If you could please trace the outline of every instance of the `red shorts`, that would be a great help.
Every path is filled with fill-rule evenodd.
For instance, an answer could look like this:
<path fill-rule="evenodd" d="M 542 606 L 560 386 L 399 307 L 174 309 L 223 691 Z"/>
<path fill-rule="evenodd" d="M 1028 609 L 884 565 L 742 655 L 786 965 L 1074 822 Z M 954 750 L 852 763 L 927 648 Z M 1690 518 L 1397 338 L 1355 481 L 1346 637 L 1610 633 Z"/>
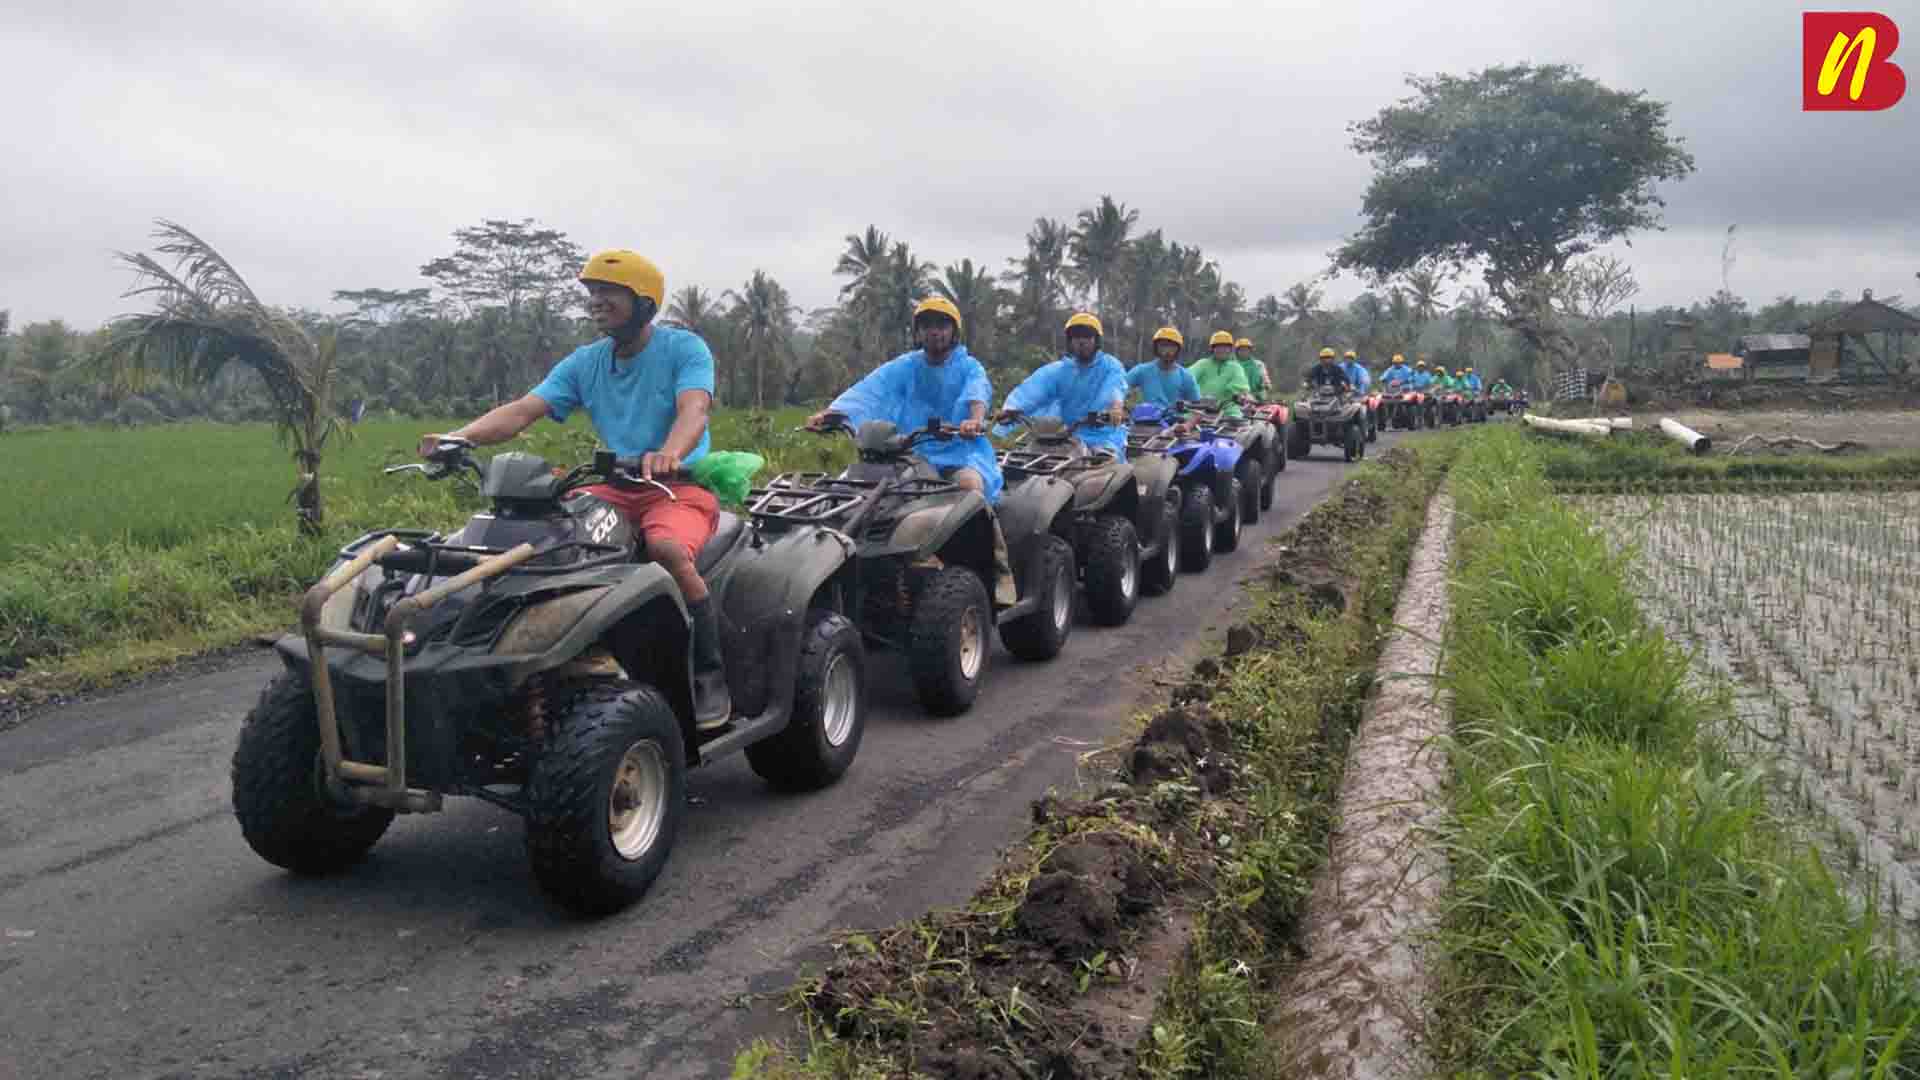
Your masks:
<path fill-rule="evenodd" d="M 719 508 L 715 496 L 707 489 L 691 483 L 672 482 L 667 485 L 675 496 L 671 499 L 650 483 L 631 488 L 595 484 L 583 490 L 618 508 L 634 529 L 648 541 L 667 540 L 679 543 L 692 560 L 715 533 Z"/>

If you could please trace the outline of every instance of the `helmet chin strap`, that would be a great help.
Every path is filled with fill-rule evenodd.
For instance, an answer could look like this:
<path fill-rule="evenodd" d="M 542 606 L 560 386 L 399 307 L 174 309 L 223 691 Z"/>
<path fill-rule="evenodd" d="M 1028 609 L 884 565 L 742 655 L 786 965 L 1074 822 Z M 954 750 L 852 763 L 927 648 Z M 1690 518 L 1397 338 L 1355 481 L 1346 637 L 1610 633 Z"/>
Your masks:
<path fill-rule="evenodd" d="M 632 344 L 636 341 L 657 313 L 657 307 L 651 299 L 635 295 L 631 312 L 628 319 L 608 332 L 618 348 L 623 348 Z"/>

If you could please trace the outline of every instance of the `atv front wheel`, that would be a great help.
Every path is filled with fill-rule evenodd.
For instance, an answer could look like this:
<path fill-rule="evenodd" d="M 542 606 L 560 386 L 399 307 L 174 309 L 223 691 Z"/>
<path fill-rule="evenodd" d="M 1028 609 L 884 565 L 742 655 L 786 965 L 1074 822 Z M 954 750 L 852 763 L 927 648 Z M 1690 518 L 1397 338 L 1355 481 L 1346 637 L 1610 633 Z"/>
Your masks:
<path fill-rule="evenodd" d="M 1160 549 L 1152 559 L 1142 565 L 1142 589 L 1149 595 L 1161 595 L 1171 590 L 1177 580 L 1179 564 L 1179 510 L 1175 501 L 1178 496 L 1178 488 L 1169 489 L 1167 497 L 1163 500 L 1159 526 L 1157 533 Z"/>
<path fill-rule="evenodd" d="M 618 911 L 642 897 L 664 868 L 685 812 L 686 761 L 680 723 L 664 696 L 651 686 L 615 680 L 590 687 L 574 700 L 535 759 L 526 789 L 526 844 L 533 873 L 543 889 L 560 904 L 583 914 L 602 915 Z"/>
<path fill-rule="evenodd" d="M 1140 582 L 1139 548 L 1136 529 L 1131 521 L 1115 515 L 1101 515 L 1085 526 L 1085 582 L 1089 608 L 1095 622 L 1107 626 L 1121 625 L 1128 620 L 1137 602 Z"/>
<path fill-rule="evenodd" d="M 286 671 L 270 681 L 244 722 L 231 764 L 232 804 L 248 845 L 264 860 L 296 873 L 313 875 L 339 871 L 361 860 L 386 831 L 394 816 L 393 810 L 343 803 L 326 788 L 317 714 L 310 684 L 306 678 Z"/>
<path fill-rule="evenodd" d="M 1029 586 L 1040 601 L 1036 611 L 1000 626 L 1000 637 L 1010 653 L 1022 660 L 1038 661 L 1051 659 L 1061 651 L 1073 626 L 1077 575 L 1073 548 L 1065 539 L 1048 533 L 1041 538 L 1042 548 L 1038 560 L 1039 569 Z"/>
<path fill-rule="evenodd" d="M 1344 446 L 1344 459 L 1349 462 L 1358 461 L 1364 452 L 1365 442 L 1364 425 L 1360 420 L 1356 419 L 1346 426 Z"/>
<path fill-rule="evenodd" d="M 1235 477 L 1241 489 L 1240 500 L 1241 520 L 1247 524 L 1257 523 L 1261 507 L 1261 495 L 1265 486 L 1263 464 L 1256 458 L 1244 458 L 1241 474 Z"/>
<path fill-rule="evenodd" d="M 949 566 L 937 571 L 921 592 L 915 604 L 908 635 L 908 662 L 917 696 L 925 710 L 944 717 L 966 711 L 974 701 L 991 652 L 992 611 L 987 592 L 979 576 L 965 567 Z"/>
<path fill-rule="evenodd" d="M 1304 459 L 1309 457 L 1312 451 L 1312 435 L 1307 422 L 1297 421 L 1290 424 L 1286 444 L 1286 455 L 1296 459 Z"/>
<path fill-rule="evenodd" d="M 1181 568 L 1187 572 L 1204 572 L 1210 565 L 1213 553 L 1214 528 L 1211 489 L 1203 485 L 1195 485 L 1186 489 L 1180 511 L 1179 541 Z"/>
<path fill-rule="evenodd" d="M 788 724 L 778 735 L 749 745 L 744 752 L 753 771 L 776 789 L 804 792 L 829 786 L 848 770 L 856 754 L 865 730 L 865 653 L 860 632 L 850 620 L 830 610 L 809 610 L 799 655 L 793 709 Z"/>
<path fill-rule="evenodd" d="M 1214 534 L 1214 550 L 1224 553 L 1237 550 L 1245 524 L 1240 511 L 1244 501 L 1243 487 L 1238 476 L 1231 476 L 1229 480 L 1228 490 L 1222 502 L 1229 508 L 1228 516 L 1216 526 Z"/>

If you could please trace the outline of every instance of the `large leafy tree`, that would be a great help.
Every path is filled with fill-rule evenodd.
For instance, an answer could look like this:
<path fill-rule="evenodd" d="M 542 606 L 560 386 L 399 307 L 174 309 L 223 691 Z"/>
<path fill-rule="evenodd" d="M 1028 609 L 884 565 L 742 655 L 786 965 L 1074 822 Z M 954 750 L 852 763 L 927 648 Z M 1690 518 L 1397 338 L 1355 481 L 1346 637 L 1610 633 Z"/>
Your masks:
<path fill-rule="evenodd" d="M 1575 345 L 1556 320 L 1552 303 L 1568 263 L 1603 243 L 1661 225 L 1657 182 L 1684 179 L 1695 167 L 1681 140 L 1668 133 L 1667 106 L 1639 92 L 1614 91 L 1567 65 L 1521 65 L 1491 67 L 1468 75 L 1412 76 L 1413 94 L 1350 128 L 1355 150 L 1372 158 L 1376 172 L 1363 198 L 1364 226 L 1334 253 L 1335 266 L 1379 277 L 1402 274 L 1432 260 L 1456 268 L 1479 267 L 1504 322 L 1534 346 L 1566 361 L 1575 357 Z"/>
<path fill-rule="evenodd" d="M 318 474 L 325 446 L 342 428 L 332 405 L 337 364 L 334 336 L 314 337 L 294 316 L 263 303 L 235 268 L 210 245 L 178 223 L 157 221 L 155 252 L 173 262 L 169 267 L 148 253 L 121 253 L 118 258 L 135 272 L 136 280 L 126 295 L 150 299 L 155 310 L 117 319 L 91 362 L 106 372 L 118 387 L 135 391 L 155 376 L 190 385 L 212 383 L 229 364 L 242 364 L 260 376 L 274 405 L 274 424 L 298 465 L 298 482 L 292 497 L 303 530 L 317 534 L 324 520 Z"/>
<path fill-rule="evenodd" d="M 568 313 L 582 302 L 576 278 L 587 256 L 560 230 L 541 227 L 531 217 L 518 220 L 487 219 L 477 226 L 454 230 L 455 251 L 421 265 L 420 274 L 433 282 L 447 298 L 463 307 L 483 331 L 476 342 L 482 355 L 482 370 L 496 397 L 510 393 L 517 384 L 533 380 L 561 352 L 574 330 Z"/>

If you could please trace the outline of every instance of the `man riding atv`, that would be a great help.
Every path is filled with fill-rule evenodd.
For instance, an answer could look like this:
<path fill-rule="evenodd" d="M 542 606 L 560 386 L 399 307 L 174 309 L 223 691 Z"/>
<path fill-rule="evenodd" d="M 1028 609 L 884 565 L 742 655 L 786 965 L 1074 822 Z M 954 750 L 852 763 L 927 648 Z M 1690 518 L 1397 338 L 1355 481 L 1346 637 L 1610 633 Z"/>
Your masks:
<path fill-rule="evenodd" d="M 575 409 L 585 407 L 600 440 L 620 458 L 640 458 L 640 476 L 650 482 L 631 488 L 602 484 L 583 489 L 618 509 L 644 541 L 646 555 L 673 576 L 691 619 L 696 728 L 710 731 L 727 725 L 733 708 L 723 669 L 719 617 L 710 602 L 707 585 L 696 569 L 696 556 L 716 531 L 720 506 L 712 493 L 686 479 L 680 469 L 702 458 L 709 450 L 708 417 L 714 389 L 714 361 L 706 342 L 692 331 L 652 323 L 666 294 L 663 274 L 653 263 L 631 250 L 619 249 L 593 254 L 578 276 L 588 293 L 587 311 L 605 337 L 572 351 L 526 396 L 495 408 L 455 432 L 422 436 L 419 455 L 429 458 L 444 438 L 459 438 L 480 446 L 508 441 L 545 416 L 563 423 Z"/>
<path fill-rule="evenodd" d="M 1353 384 L 1345 368 L 1337 363 L 1334 350 L 1330 348 L 1322 348 L 1318 355 L 1318 361 L 1307 373 L 1307 384 L 1313 388 L 1330 387 L 1341 393 L 1351 392 Z"/>
<path fill-rule="evenodd" d="M 1180 353 L 1184 346 L 1183 334 L 1171 326 L 1163 326 L 1156 331 L 1151 342 L 1154 360 L 1137 364 L 1126 372 L 1126 382 L 1129 387 L 1140 391 L 1144 402 L 1170 409 L 1176 402 L 1196 400 L 1201 396 L 1198 385 L 1191 372 L 1179 363 Z"/>
<path fill-rule="evenodd" d="M 912 326 L 920 347 L 881 365 L 837 397 L 827 409 L 809 416 L 808 427 L 820 430 L 831 415 L 840 415 L 855 427 L 869 420 L 889 420 L 901 431 L 913 431 L 934 415 L 958 426 L 961 437 L 917 443 L 912 452 L 940 475 L 964 488 L 980 492 L 991 503 L 997 500 L 1003 481 L 993 447 L 984 434 L 992 388 L 984 366 L 958 341 L 960 318 L 958 308 L 945 298 L 934 297 L 921 301 L 914 310 Z"/>
<path fill-rule="evenodd" d="M 1253 343 L 1250 339 L 1242 337 L 1235 342 L 1235 357 L 1247 378 L 1250 396 L 1256 400 L 1266 400 L 1270 387 L 1270 381 L 1264 364 L 1253 356 Z"/>
<path fill-rule="evenodd" d="M 1391 384 L 1397 382 L 1404 384 L 1407 388 L 1412 389 L 1414 370 L 1407 365 L 1403 355 L 1395 354 L 1392 359 L 1392 363 L 1382 373 L 1381 380 L 1383 384 Z"/>
<path fill-rule="evenodd" d="M 1201 397 L 1215 399 L 1220 403 L 1222 417 L 1238 418 L 1242 416 L 1241 405 L 1250 400 L 1251 389 L 1244 369 L 1234 357 L 1235 337 L 1222 329 L 1211 335 L 1209 342 L 1211 353 L 1188 369 L 1195 379 Z"/>
<path fill-rule="evenodd" d="M 1097 317 L 1085 312 L 1073 315 L 1065 325 L 1067 355 L 1036 370 L 1008 395 L 1002 407 L 1001 422 L 1017 417 L 1047 416 L 1074 422 L 1095 412 L 1109 414 L 1112 426 L 1079 428 L 1074 435 L 1090 450 L 1125 460 L 1126 436 L 1124 404 L 1129 378 L 1117 359 L 1100 349 L 1103 328 Z"/>
<path fill-rule="evenodd" d="M 1340 366 L 1347 377 L 1348 383 L 1354 392 L 1365 393 L 1371 384 L 1371 376 L 1363 364 L 1358 361 L 1356 351 L 1350 349 L 1344 353 L 1344 362 Z"/>

